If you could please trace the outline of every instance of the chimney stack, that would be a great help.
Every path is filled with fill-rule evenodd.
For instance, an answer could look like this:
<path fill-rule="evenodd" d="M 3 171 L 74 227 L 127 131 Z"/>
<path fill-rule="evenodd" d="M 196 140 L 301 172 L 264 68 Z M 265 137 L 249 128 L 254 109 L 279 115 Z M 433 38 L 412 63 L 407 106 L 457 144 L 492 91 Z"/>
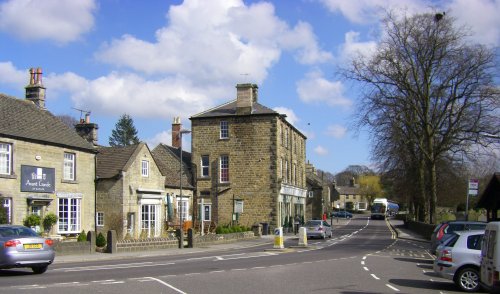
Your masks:
<path fill-rule="evenodd" d="M 98 144 L 98 125 L 90 122 L 90 112 L 85 113 L 85 119 L 80 119 L 80 123 L 76 124 L 75 127 L 76 132 L 83 138 L 95 146 L 99 145 Z"/>
<path fill-rule="evenodd" d="M 25 86 L 26 94 L 26 99 L 31 101 L 41 109 L 45 109 L 45 92 L 46 88 L 42 85 L 42 69 L 40 68 L 34 69 L 36 68 L 31 68 L 29 72 L 30 72 L 30 80 L 29 85 Z"/>
<path fill-rule="evenodd" d="M 171 133 L 172 137 L 172 147 L 179 148 L 181 147 L 182 143 L 180 139 L 181 123 L 180 117 L 174 117 L 174 120 L 173 120 Z"/>
<path fill-rule="evenodd" d="M 257 102 L 258 96 L 258 86 L 255 84 L 251 84 L 237 84 L 236 89 L 237 87 L 237 109 L 236 113 L 239 115 L 247 115 L 252 113 L 253 109 L 253 104 Z"/>

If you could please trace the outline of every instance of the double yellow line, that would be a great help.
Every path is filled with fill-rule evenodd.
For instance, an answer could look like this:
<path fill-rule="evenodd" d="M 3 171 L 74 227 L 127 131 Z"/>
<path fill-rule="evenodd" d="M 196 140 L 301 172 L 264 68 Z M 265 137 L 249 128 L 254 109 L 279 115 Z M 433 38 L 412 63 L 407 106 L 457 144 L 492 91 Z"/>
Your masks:
<path fill-rule="evenodd" d="M 390 223 L 387 218 L 387 216 L 385 219 L 387 227 L 388 227 L 391 233 L 391 239 L 397 239 L 397 234 L 395 230 L 394 230 L 390 224 Z"/>

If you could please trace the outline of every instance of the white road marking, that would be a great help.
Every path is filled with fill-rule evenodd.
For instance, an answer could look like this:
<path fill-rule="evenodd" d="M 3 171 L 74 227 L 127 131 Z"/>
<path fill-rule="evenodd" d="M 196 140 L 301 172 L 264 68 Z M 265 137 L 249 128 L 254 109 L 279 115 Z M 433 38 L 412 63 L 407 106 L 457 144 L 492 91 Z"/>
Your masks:
<path fill-rule="evenodd" d="M 362 268 L 366 271 L 368 271 L 370 270 L 366 267 L 364 267 Z"/>
<path fill-rule="evenodd" d="M 183 294 L 187 294 L 188 293 L 184 292 L 181 290 L 177 288 L 176 288 L 169 284 L 159 279 L 151 277 L 146 277 L 148 278 L 156 281 L 170 288 L 179 293 Z"/>
<path fill-rule="evenodd" d="M 399 292 L 400 290 L 389 284 L 387 284 L 385 285 L 395 291 Z"/>
<path fill-rule="evenodd" d="M 371 274 L 372 277 L 377 280 L 380 280 L 380 278 L 378 278 L 375 274 Z"/>
<path fill-rule="evenodd" d="M 361 261 L 361 264 L 364 265 L 365 265 L 365 261 Z"/>

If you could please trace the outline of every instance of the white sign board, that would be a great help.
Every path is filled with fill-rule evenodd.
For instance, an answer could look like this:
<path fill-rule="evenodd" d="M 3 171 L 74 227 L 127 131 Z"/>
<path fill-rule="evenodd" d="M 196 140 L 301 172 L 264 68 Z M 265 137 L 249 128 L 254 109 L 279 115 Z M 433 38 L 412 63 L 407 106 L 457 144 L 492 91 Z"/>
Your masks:
<path fill-rule="evenodd" d="M 470 179 L 469 182 L 469 187 L 468 191 L 469 195 L 474 195 L 474 196 L 478 194 L 479 182 L 479 180 L 475 179 Z"/>
<path fill-rule="evenodd" d="M 243 213 L 243 206 L 244 202 L 242 201 L 240 201 L 236 200 L 235 203 L 235 213 Z"/>

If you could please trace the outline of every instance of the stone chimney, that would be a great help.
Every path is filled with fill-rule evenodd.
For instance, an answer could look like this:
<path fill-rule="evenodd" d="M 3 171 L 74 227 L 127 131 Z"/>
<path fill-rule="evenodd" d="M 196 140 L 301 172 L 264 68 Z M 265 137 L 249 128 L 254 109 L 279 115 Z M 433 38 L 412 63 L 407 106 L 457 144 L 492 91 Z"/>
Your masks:
<path fill-rule="evenodd" d="M 236 89 L 237 87 L 237 108 L 236 113 L 239 115 L 247 115 L 253 113 L 253 105 L 257 102 L 258 96 L 258 86 L 255 84 L 251 84 L 237 84 Z"/>
<path fill-rule="evenodd" d="M 26 99 L 31 101 L 41 109 L 45 109 L 45 92 L 46 88 L 42 85 L 42 69 L 40 68 L 34 69 L 36 68 L 31 68 L 29 72 L 30 72 L 30 80 L 29 85 L 25 86 L 26 92 Z"/>
<path fill-rule="evenodd" d="M 98 145 L 98 125 L 90 122 L 90 112 L 85 113 L 85 119 L 80 119 L 79 123 L 75 125 L 75 129 L 78 134 L 83 138 L 94 145 Z"/>
<path fill-rule="evenodd" d="M 174 121 L 173 119 L 171 134 L 172 132 L 172 147 L 179 148 L 181 147 L 182 143 L 180 139 L 181 122 L 180 117 L 174 117 Z"/>
<path fill-rule="evenodd" d="M 355 179 L 353 176 L 350 180 L 350 187 L 355 187 Z"/>

